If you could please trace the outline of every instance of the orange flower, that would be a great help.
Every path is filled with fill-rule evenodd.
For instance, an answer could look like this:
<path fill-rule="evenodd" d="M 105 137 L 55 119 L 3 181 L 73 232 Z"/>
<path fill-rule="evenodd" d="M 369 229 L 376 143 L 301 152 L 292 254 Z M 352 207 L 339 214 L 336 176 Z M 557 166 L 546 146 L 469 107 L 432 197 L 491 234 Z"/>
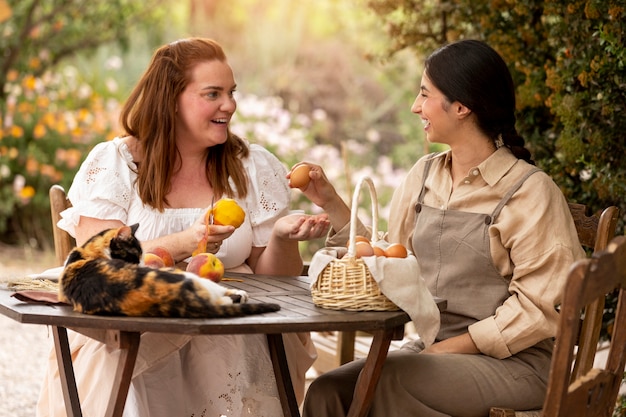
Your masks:
<path fill-rule="evenodd" d="M 39 168 L 39 164 L 37 160 L 31 157 L 28 157 L 26 161 L 26 165 L 25 167 L 27 172 L 32 175 L 36 174 Z"/>
<path fill-rule="evenodd" d="M 13 70 L 9 70 L 7 74 L 7 81 L 12 82 L 17 80 L 19 74 L 17 70 L 11 69 Z"/>
<path fill-rule="evenodd" d="M 25 89 L 30 90 L 34 90 L 34 89 L 36 85 L 36 80 L 34 76 L 30 75 L 27 75 L 22 81 L 22 85 Z"/>
<path fill-rule="evenodd" d="M 39 139 L 43 137 L 44 137 L 47 132 L 47 131 L 44 125 L 40 123 L 37 123 L 33 131 L 33 135 L 35 139 Z"/>
<path fill-rule="evenodd" d="M 10 131 L 12 136 L 16 138 L 20 138 L 23 137 L 24 131 L 24 130 L 21 126 L 13 125 Z"/>
<path fill-rule="evenodd" d="M 37 107 L 42 108 L 48 108 L 50 104 L 50 100 L 48 97 L 44 96 L 38 96 L 36 100 Z"/>

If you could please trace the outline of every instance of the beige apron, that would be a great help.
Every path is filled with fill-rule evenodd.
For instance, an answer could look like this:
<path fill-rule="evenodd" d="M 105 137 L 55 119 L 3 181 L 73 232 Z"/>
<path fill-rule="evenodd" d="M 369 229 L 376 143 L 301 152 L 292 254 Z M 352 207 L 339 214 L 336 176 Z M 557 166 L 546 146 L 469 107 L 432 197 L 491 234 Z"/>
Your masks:
<path fill-rule="evenodd" d="M 466 332 L 469 325 L 493 315 L 494 311 L 510 296 L 508 289 L 511 277 L 502 277 L 494 265 L 491 256 L 489 234 L 489 226 L 495 222 L 502 209 L 529 176 L 541 170 L 534 167 L 525 174 L 507 193 L 495 208 L 491 215 L 453 210 L 441 210 L 424 205 L 425 183 L 432 162 L 431 158 L 425 166 L 424 179 L 416 207 L 417 217 L 412 245 L 421 269 L 422 276 L 426 282 L 431 293 L 447 300 L 447 310 L 441 314 L 441 328 L 436 340 L 443 340 Z"/>

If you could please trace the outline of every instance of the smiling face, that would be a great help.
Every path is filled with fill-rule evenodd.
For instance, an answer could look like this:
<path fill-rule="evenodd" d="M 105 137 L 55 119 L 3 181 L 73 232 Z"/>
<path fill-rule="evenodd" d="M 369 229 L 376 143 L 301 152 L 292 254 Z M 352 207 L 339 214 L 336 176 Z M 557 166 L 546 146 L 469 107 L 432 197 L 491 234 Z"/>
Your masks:
<path fill-rule="evenodd" d="M 443 93 L 433 85 L 425 71 L 424 71 L 421 82 L 420 91 L 412 106 L 411 111 L 419 115 L 423 122 L 427 140 L 432 143 L 442 143 L 449 144 L 449 141 L 452 136 L 452 131 L 456 126 L 456 118 L 452 111 L 453 107 Z"/>
<path fill-rule="evenodd" d="M 231 67 L 225 62 L 217 60 L 212 60 L 199 63 L 192 68 L 189 73 L 189 82 L 177 99 L 177 112 L 176 135 L 179 147 L 184 143 L 190 146 L 196 146 L 202 149 L 226 142 L 228 135 L 228 126 L 231 118 L 236 109 L 236 101 L 233 95 L 236 87 Z"/>

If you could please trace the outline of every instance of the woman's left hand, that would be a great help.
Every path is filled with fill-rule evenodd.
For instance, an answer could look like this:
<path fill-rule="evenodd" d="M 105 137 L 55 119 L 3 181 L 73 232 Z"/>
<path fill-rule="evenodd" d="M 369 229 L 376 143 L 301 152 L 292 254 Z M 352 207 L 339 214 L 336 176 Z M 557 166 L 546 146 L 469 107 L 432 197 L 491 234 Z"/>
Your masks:
<path fill-rule="evenodd" d="M 327 234 L 330 227 L 330 223 L 327 214 L 323 213 L 318 215 L 296 214 L 291 214 L 278 219 L 274 227 L 274 232 L 276 236 L 281 238 L 302 241 L 315 239 L 323 237 Z"/>

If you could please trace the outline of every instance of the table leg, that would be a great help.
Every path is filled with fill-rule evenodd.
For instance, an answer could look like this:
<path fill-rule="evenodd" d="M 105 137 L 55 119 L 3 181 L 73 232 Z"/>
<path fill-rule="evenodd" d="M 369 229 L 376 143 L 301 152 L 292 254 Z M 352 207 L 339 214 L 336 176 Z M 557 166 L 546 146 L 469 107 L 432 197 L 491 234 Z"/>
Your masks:
<path fill-rule="evenodd" d="M 381 330 L 372 331 L 373 338 L 371 346 L 363 368 L 360 373 L 358 378 L 352 402 L 347 417 L 365 417 L 369 411 L 373 397 L 374 392 L 380 376 L 384 362 L 387 356 L 389 346 L 391 341 L 396 333 L 396 329 Z"/>
<path fill-rule="evenodd" d="M 83 329 L 76 330 L 86 333 L 97 340 L 113 348 L 120 350 L 120 355 L 116 369 L 108 405 L 105 415 L 107 417 L 121 417 L 129 390 L 140 341 L 140 333 L 114 330 L 90 332 Z M 55 344 L 55 348 L 66 409 L 69 417 L 82 417 L 82 414 L 69 345 L 66 328 L 52 325 Z"/>
<path fill-rule="evenodd" d="M 136 332 L 111 332 L 110 337 L 115 338 L 108 343 L 115 345 L 121 350 L 119 361 L 117 366 L 110 398 L 105 416 L 108 417 L 121 417 L 123 412 L 131 381 L 140 341 L 140 333 Z"/>
<path fill-rule="evenodd" d="M 71 356 L 67 334 L 67 328 L 56 326 L 52 326 L 55 348 L 64 400 L 68 417 L 82 417 L 82 416 Z"/>
<path fill-rule="evenodd" d="M 292 383 L 285 352 L 282 334 L 267 334 L 268 343 L 270 356 L 272 361 L 274 372 L 281 404 L 283 411 L 284 417 L 300 417 L 300 414 Z"/>

